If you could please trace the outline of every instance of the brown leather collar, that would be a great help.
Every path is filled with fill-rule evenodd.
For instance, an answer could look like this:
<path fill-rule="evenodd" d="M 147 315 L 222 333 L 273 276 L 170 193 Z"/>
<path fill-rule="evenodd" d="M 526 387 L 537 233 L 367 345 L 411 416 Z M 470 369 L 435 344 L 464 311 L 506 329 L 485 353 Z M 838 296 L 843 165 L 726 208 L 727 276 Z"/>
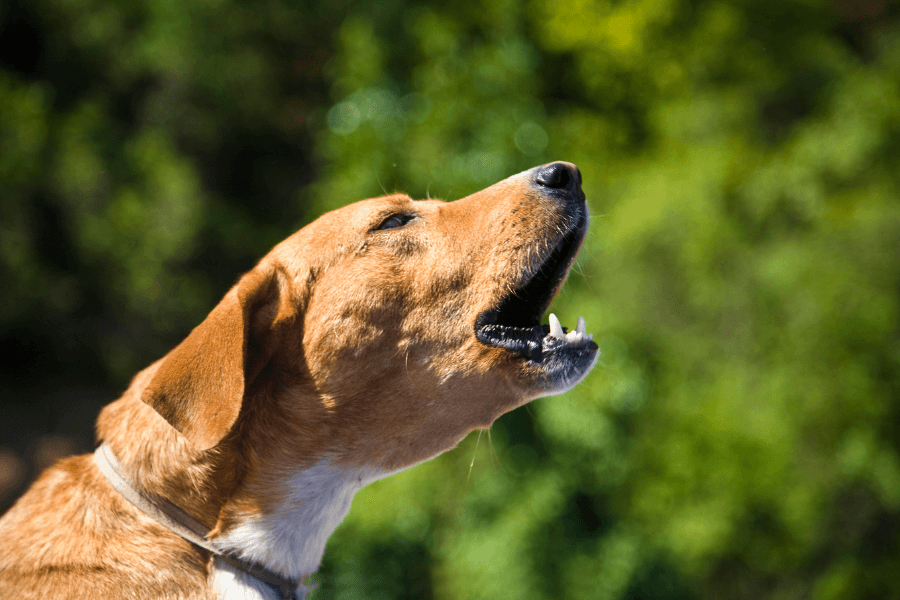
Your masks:
<path fill-rule="evenodd" d="M 165 499 L 138 491 L 123 472 L 112 450 L 104 443 L 99 446 L 94 454 L 94 460 L 100 470 L 116 491 L 147 516 L 189 542 L 209 552 L 247 574 L 277 590 L 283 600 L 301 600 L 305 595 L 298 580 L 286 578 L 260 565 L 245 560 L 223 551 L 207 538 L 210 530 L 183 510 Z"/>

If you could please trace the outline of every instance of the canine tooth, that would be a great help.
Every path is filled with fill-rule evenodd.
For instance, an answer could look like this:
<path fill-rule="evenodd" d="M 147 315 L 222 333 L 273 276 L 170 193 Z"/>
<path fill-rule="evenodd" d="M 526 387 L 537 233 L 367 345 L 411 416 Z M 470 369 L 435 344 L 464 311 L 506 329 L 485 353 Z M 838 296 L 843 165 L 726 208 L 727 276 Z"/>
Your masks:
<path fill-rule="evenodd" d="M 577 323 L 576 330 L 577 333 L 584 335 L 586 334 L 586 324 L 583 316 L 580 316 Z"/>
<path fill-rule="evenodd" d="M 565 335 L 563 331 L 559 320 L 554 313 L 549 313 L 550 334 L 553 336 L 561 340 L 565 339 Z"/>

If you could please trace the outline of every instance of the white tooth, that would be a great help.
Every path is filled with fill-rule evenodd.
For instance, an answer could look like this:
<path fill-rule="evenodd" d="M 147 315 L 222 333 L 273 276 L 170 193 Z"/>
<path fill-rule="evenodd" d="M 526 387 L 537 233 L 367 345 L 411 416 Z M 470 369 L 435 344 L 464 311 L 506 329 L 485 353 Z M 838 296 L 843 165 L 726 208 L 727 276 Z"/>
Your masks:
<path fill-rule="evenodd" d="M 569 331 L 566 335 L 566 340 L 569 342 L 578 342 L 583 341 L 584 337 L 580 332 L 574 331 Z"/>
<path fill-rule="evenodd" d="M 593 337 L 593 334 L 588 334 L 588 339 L 592 341 Z"/>
<path fill-rule="evenodd" d="M 583 317 L 579 317 L 576 328 L 576 331 L 580 334 L 585 335 L 586 333 L 586 325 L 585 321 Z"/>
<path fill-rule="evenodd" d="M 565 339 L 565 335 L 563 331 L 559 320 L 554 313 L 549 313 L 550 334 L 559 339 Z"/>

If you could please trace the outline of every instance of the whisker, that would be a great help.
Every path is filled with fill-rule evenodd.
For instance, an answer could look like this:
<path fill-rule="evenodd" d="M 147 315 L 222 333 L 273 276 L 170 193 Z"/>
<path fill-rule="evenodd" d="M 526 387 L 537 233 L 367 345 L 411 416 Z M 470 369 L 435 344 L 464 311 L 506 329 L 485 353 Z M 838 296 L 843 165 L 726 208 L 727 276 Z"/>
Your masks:
<path fill-rule="evenodd" d="M 533 420 L 537 420 L 536 416 L 531 410 L 529 405 L 527 404 L 524 405 L 527 413 L 531 416 Z"/>
<path fill-rule="evenodd" d="M 483 430 L 479 430 L 478 436 L 476 439 L 476 444 L 475 448 L 468 473 L 464 488 L 468 486 L 474 464 L 477 453 L 478 448 Z"/>
<path fill-rule="evenodd" d="M 491 430 L 489 427 L 487 430 L 488 435 L 489 445 L 491 452 L 492 457 L 496 462 L 496 463 L 500 468 L 506 470 L 502 462 L 497 454 L 494 446 L 492 440 L 491 434 Z"/>
<path fill-rule="evenodd" d="M 389 195 L 389 193 L 381 180 L 380 175 L 376 173 L 376 177 L 380 187 L 384 195 Z"/>

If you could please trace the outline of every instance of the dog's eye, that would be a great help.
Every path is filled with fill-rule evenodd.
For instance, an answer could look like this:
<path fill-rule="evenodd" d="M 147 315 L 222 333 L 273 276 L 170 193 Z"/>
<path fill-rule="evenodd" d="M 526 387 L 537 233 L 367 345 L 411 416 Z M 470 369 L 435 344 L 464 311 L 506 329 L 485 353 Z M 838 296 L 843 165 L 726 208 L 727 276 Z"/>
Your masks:
<path fill-rule="evenodd" d="M 398 228 L 405 225 L 415 217 L 415 215 L 400 213 L 402 214 L 394 214 L 389 216 L 376 227 L 375 230 L 382 230 Z"/>

